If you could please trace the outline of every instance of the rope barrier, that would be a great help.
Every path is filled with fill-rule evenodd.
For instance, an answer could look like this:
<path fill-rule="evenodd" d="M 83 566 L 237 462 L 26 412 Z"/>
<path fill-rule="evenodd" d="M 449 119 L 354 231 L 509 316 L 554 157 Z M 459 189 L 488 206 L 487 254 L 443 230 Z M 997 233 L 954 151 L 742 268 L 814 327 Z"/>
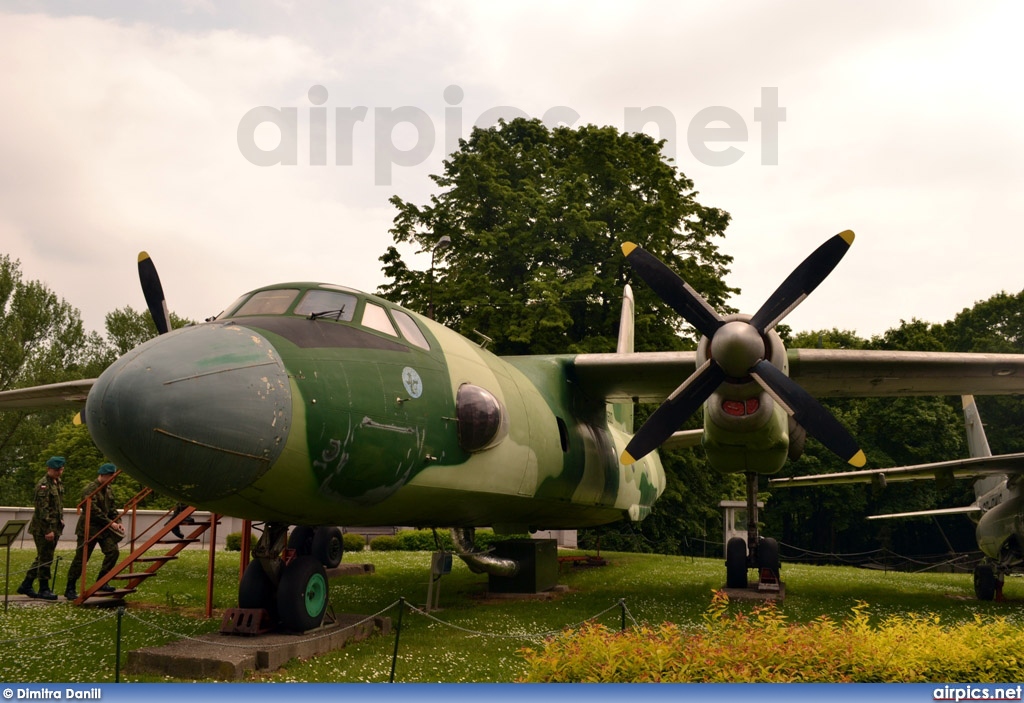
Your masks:
<path fill-rule="evenodd" d="M 124 615 L 140 623 L 168 635 L 181 639 L 199 642 L 204 641 L 197 637 L 177 632 L 133 614 L 130 610 L 126 610 Z M 377 612 L 351 625 L 358 626 L 375 619 L 397 605 L 400 601 L 395 601 Z M 298 641 L 298 643 L 311 642 L 331 636 L 334 632 L 325 632 L 323 633 L 315 634 Z M 218 642 L 218 646 L 242 649 L 251 649 L 251 644 L 242 644 L 236 645 L 229 642 Z M 283 643 L 266 645 L 264 649 L 272 649 L 289 646 L 293 646 L 296 642 L 292 641 Z"/>
<path fill-rule="evenodd" d="M 536 633 L 524 634 L 490 633 L 465 628 L 440 619 L 428 612 L 406 602 L 409 609 L 435 622 L 451 629 L 475 636 L 502 639 L 515 639 L 537 641 L 556 635 L 567 629 L 575 629 L 588 622 L 594 621 L 609 612 L 617 608 L 623 607 L 623 603 L 619 602 L 592 616 L 574 624 L 551 630 Z"/>
<path fill-rule="evenodd" d="M 0 640 L 0 645 L 13 644 L 17 644 L 55 637 L 75 631 L 89 626 L 106 619 L 114 617 L 113 613 L 105 613 L 92 621 L 72 626 L 66 629 L 38 635 L 16 639 Z"/>

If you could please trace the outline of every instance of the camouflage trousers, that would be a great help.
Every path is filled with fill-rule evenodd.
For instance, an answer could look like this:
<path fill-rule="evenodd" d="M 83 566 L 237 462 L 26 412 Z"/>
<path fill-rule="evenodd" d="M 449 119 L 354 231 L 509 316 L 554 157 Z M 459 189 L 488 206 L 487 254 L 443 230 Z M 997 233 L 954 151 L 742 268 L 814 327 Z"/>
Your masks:
<path fill-rule="evenodd" d="M 85 561 L 87 562 L 97 544 L 99 545 L 104 557 L 98 576 L 100 578 L 113 568 L 117 563 L 119 556 L 118 538 L 114 535 L 107 531 L 98 538 L 90 541 L 87 548 Z M 83 570 L 83 536 L 79 534 L 75 554 L 68 573 L 67 584 L 74 587 L 78 586 L 78 582 Z"/>
<path fill-rule="evenodd" d="M 40 534 L 34 534 L 33 537 L 36 545 L 37 555 L 26 575 L 28 580 L 33 581 L 38 578 L 44 581 L 49 582 L 51 575 L 51 566 L 54 559 L 54 555 L 59 537 L 59 535 L 54 535 L 54 539 L 50 541 Z"/>

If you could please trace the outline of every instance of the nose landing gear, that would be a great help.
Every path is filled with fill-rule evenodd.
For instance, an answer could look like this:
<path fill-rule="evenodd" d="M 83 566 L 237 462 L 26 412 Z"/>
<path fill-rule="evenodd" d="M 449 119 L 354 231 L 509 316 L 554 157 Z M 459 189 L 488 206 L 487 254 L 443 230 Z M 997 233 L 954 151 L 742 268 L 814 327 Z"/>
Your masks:
<path fill-rule="evenodd" d="M 761 593 L 781 595 L 780 562 L 778 542 L 772 538 L 764 538 L 759 535 L 757 490 L 758 474 L 749 471 L 746 475 L 747 483 L 746 507 L 747 523 L 747 538 L 731 537 L 726 544 L 726 587 L 730 589 L 748 589 L 748 570 L 758 569 L 758 577 L 757 591 Z"/>
<path fill-rule="evenodd" d="M 253 559 L 245 570 L 239 586 L 239 610 L 263 610 L 267 614 L 260 620 L 288 631 L 303 632 L 318 628 L 323 622 L 329 606 L 329 587 L 324 560 L 309 552 L 317 551 L 336 565 L 340 558 L 340 551 L 336 546 L 341 540 L 331 540 L 333 528 L 316 528 L 311 535 L 307 535 L 308 528 L 297 528 L 298 539 L 293 539 L 299 549 L 287 542 L 288 524 L 269 523 L 253 551 Z M 299 551 L 307 541 L 310 548 L 305 554 Z M 326 531 L 317 538 L 320 530 Z M 314 544 L 321 548 L 312 550 Z"/>

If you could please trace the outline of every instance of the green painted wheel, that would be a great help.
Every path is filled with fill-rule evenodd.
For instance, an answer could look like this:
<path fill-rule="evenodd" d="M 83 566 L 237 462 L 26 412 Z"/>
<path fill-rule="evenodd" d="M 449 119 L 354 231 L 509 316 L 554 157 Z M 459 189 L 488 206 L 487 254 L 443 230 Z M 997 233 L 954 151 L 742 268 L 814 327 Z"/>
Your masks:
<path fill-rule="evenodd" d="M 278 614 L 282 626 L 289 630 L 301 632 L 313 629 L 320 625 L 326 612 L 329 599 L 328 582 L 324 566 L 313 556 L 299 556 L 284 568 L 280 581 L 277 594 Z"/>

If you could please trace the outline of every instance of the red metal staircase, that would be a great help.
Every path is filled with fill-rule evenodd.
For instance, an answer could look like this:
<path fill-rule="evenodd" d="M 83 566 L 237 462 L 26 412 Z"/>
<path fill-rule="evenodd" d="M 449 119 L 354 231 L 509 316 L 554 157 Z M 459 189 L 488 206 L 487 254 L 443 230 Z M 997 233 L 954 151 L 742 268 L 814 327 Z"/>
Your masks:
<path fill-rule="evenodd" d="M 142 532 L 137 533 L 137 512 L 139 503 L 152 492 L 150 488 L 145 488 L 126 503 L 121 513 L 121 519 L 130 518 L 130 528 L 125 530 L 130 538 L 130 554 L 97 581 L 87 586 L 86 575 L 87 569 L 83 568 L 83 575 L 78 598 L 72 602 L 76 605 L 103 605 L 122 601 L 124 597 L 136 591 L 140 584 L 152 577 L 166 564 L 177 559 L 177 555 L 189 545 L 199 542 L 204 533 L 209 531 L 210 556 L 211 568 L 214 556 L 218 515 L 210 515 L 209 519 L 197 520 L 193 519 L 194 507 L 188 506 L 172 509 Z M 86 544 L 90 538 L 88 531 L 91 506 L 91 495 L 85 497 L 79 505 L 81 519 L 85 520 Z M 212 596 L 212 583 L 208 583 L 207 609 L 209 610 Z M 177 527 L 183 535 L 180 539 L 172 534 Z M 167 550 L 159 554 L 151 554 L 150 550 Z"/>

